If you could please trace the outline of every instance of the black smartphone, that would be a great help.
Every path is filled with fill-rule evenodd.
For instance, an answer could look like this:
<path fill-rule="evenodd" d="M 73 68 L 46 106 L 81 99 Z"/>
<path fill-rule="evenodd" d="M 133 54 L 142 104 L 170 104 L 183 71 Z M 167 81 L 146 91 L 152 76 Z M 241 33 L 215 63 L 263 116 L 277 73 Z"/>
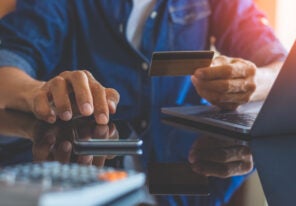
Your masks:
<path fill-rule="evenodd" d="M 79 147 L 79 151 L 83 154 L 82 149 L 89 149 L 89 152 L 94 149 L 109 149 L 107 151 L 111 151 L 111 149 L 121 149 L 121 153 L 128 149 L 129 151 L 136 150 L 135 153 L 139 153 L 138 149 L 144 142 L 138 137 L 136 133 L 127 121 L 120 120 L 112 121 L 107 125 L 100 125 L 96 124 L 94 120 L 83 121 L 81 119 L 76 121 L 72 131 L 73 133 L 73 143 L 76 148 L 77 152 Z"/>
<path fill-rule="evenodd" d="M 156 195 L 197 195 L 206 196 L 210 195 L 208 181 L 208 177 L 193 172 L 189 163 L 150 163 L 148 166 L 148 185 L 150 193 Z"/>
<path fill-rule="evenodd" d="M 117 156 L 128 155 L 142 155 L 143 153 L 142 149 L 140 148 L 105 148 L 98 148 L 100 149 L 94 148 L 76 147 L 74 147 L 74 154 L 77 155 L 87 155 L 100 156 L 113 155 Z"/>

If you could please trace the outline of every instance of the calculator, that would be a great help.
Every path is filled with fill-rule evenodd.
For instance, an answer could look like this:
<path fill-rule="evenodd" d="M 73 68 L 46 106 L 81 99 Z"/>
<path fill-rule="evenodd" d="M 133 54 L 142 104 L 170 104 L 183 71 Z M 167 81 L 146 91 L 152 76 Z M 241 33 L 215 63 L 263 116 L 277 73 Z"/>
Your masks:
<path fill-rule="evenodd" d="M 145 174 L 131 170 L 121 170 L 108 167 L 99 168 L 94 166 L 88 166 L 72 163 L 62 164 L 58 162 L 43 162 L 41 163 L 28 163 L 15 166 L 11 166 L 5 167 L 0 170 L 0 193 L 1 205 L 36 205 L 40 206 L 79 205 L 103 205 L 116 199 L 141 187 L 145 182 Z"/>

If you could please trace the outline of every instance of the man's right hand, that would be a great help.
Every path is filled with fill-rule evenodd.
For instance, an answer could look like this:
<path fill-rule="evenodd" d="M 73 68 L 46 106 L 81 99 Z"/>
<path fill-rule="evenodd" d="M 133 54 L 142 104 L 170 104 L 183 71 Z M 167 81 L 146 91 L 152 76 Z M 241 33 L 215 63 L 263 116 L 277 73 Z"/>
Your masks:
<path fill-rule="evenodd" d="M 114 89 L 103 87 L 92 75 L 89 71 L 83 70 L 77 71 L 66 71 L 51 79 L 47 82 L 43 82 L 39 87 L 35 87 L 30 93 L 28 102 L 30 109 L 35 115 L 38 118 L 50 123 L 54 123 L 57 118 L 66 121 L 72 119 L 75 109 L 73 105 L 77 107 L 79 113 L 83 116 L 88 116 L 94 114 L 97 124 L 107 124 L 109 120 L 109 113 L 113 114 L 116 112 L 116 108 L 120 98 L 119 93 Z M 73 92 L 75 98 L 69 98 Z"/>

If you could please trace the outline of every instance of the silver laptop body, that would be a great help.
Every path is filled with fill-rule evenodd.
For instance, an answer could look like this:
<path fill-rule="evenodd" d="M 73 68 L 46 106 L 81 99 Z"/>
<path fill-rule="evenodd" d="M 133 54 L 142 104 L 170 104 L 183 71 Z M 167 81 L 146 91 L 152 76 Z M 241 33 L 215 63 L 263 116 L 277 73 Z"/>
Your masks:
<path fill-rule="evenodd" d="M 222 112 L 217 108 L 213 106 L 192 106 L 172 107 L 162 108 L 162 113 L 173 116 L 192 121 L 213 126 L 232 131 L 245 134 L 249 134 L 252 136 L 261 136 L 285 134 L 289 134 L 296 133 L 296 42 L 295 42 L 283 66 L 272 87 L 268 96 L 264 102 L 251 102 L 239 107 L 237 111 L 229 112 Z M 236 119 L 245 118 L 246 124 L 237 123 L 234 119 Z"/>

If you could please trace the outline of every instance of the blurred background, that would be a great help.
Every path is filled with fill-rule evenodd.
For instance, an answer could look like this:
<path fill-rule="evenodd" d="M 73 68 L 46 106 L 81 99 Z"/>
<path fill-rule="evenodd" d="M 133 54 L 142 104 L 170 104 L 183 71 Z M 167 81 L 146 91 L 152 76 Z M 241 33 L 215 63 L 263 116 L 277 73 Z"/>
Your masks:
<path fill-rule="evenodd" d="M 277 35 L 286 48 L 288 50 L 289 50 L 295 40 L 296 36 L 296 23 L 293 23 L 296 18 L 296 1 L 292 0 L 254 0 L 260 8 L 264 11 L 267 16 L 269 20 L 269 23 L 275 31 Z"/>
<path fill-rule="evenodd" d="M 269 23 L 276 33 L 279 38 L 288 51 L 293 43 L 295 39 L 296 35 L 296 23 L 293 23 L 293 19 L 296 20 L 296 1 L 292 0 L 254 0 L 258 6 L 258 7 L 262 9 L 269 19 L 263 19 L 264 23 Z M 15 6 L 15 0 L 0 0 L 0 18 L 6 13 L 13 10 Z"/>

